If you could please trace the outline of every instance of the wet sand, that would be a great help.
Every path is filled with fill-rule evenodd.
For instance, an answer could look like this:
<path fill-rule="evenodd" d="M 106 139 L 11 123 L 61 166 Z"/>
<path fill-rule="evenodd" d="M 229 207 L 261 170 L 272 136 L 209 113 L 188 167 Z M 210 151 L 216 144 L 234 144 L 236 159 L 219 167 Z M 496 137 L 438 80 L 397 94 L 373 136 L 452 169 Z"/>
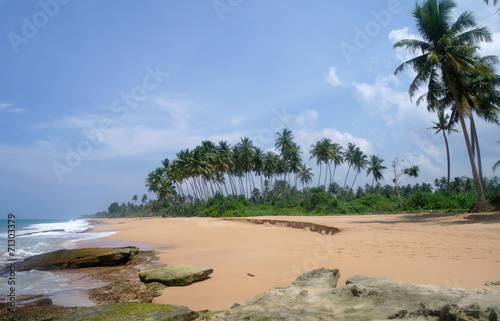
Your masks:
<path fill-rule="evenodd" d="M 227 309 L 235 303 L 244 301 L 278 286 L 287 286 L 300 274 L 316 268 L 339 268 L 341 276 L 339 286 L 344 285 L 347 279 L 356 275 L 365 275 L 375 277 L 389 277 L 409 283 L 430 284 L 446 287 L 471 288 L 486 288 L 485 282 L 500 281 L 500 213 L 466 218 L 468 214 L 380 215 L 320 217 L 259 217 L 258 220 L 270 220 L 271 223 L 255 224 L 242 219 L 184 218 L 136 218 L 103 220 L 107 225 L 94 227 L 98 231 L 119 231 L 103 241 L 99 240 L 80 243 L 79 247 L 94 246 L 117 246 L 136 245 L 144 249 L 154 249 L 159 252 L 161 261 L 169 265 L 186 264 L 215 269 L 210 279 L 184 287 L 169 287 L 153 302 L 183 305 L 195 310 L 212 310 Z M 287 227 L 287 221 L 313 223 L 330 227 L 321 233 L 310 227 L 298 228 Z M 324 233 L 333 231 L 333 227 L 341 230 L 333 235 Z M 282 225 L 274 224 L 276 220 L 283 221 Z M 490 289 L 500 290 L 500 286 L 495 286 Z"/>

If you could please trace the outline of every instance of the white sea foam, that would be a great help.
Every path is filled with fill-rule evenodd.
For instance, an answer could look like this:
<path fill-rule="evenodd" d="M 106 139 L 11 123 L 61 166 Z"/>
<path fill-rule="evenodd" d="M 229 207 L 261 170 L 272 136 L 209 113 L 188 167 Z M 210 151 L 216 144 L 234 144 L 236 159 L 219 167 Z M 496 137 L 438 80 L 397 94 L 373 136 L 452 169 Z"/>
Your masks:
<path fill-rule="evenodd" d="M 0 265 L 6 264 L 8 259 L 14 258 L 20 261 L 31 256 L 62 249 L 70 249 L 75 247 L 77 241 L 96 239 L 111 235 L 116 232 L 85 232 L 90 228 L 94 226 L 87 220 L 55 221 L 16 220 L 15 239 L 15 245 L 11 246 L 14 256 L 10 256 L 7 250 L 7 241 L 8 237 L 7 226 L 0 226 L 0 250 Z M 81 292 L 87 289 L 97 287 L 100 282 L 90 283 L 88 279 L 80 282 L 59 272 L 55 273 L 44 271 L 27 271 L 25 272 L 16 272 L 16 295 L 43 295 L 52 298 L 54 304 L 73 306 L 83 306 L 92 305 L 91 301 L 82 296 Z M 10 288 L 6 278 L 0 278 L 0 296 L 6 293 Z"/>

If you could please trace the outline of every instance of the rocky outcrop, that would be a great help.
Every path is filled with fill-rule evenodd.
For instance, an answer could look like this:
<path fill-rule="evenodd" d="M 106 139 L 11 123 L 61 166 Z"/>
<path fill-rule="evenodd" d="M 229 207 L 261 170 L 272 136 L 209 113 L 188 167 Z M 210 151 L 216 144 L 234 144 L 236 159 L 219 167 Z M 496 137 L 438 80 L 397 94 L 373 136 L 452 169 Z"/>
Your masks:
<path fill-rule="evenodd" d="M 276 288 L 241 304 L 235 304 L 230 310 L 207 313 L 201 316 L 199 320 L 335 320 L 391 320 L 395 319 L 416 320 L 489 320 L 499 320 L 497 315 L 500 310 L 500 292 L 489 290 L 452 289 L 429 286 L 407 284 L 389 279 L 380 279 L 362 276 L 358 276 L 348 280 L 346 286 L 335 288 L 339 275 L 338 270 L 319 269 L 304 274 L 288 287 Z"/>
<path fill-rule="evenodd" d="M 148 303 L 118 303 L 116 304 L 105 305 L 84 309 L 64 318 L 65 321 L 101 320 L 112 321 L 140 321 L 147 320 L 170 321 L 190 321 L 195 319 L 198 317 L 198 313 L 192 311 L 185 307 L 173 305 L 167 305 Z"/>
<path fill-rule="evenodd" d="M 168 267 L 152 270 L 140 272 L 139 275 L 140 280 L 147 283 L 154 282 L 158 282 L 165 285 L 170 286 L 184 286 L 189 285 L 195 282 L 200 281 L 207 279 L 209 275 L 213 273 L 213 269 L 201 268 L 196 267 L 192 267 L 188 265 L 175 265 L 177 266 Z"/>
<path fill-rule="evenodd" d="M 60 250 L 29 257 L 21 262 L 17 262 L 15 267 L 17 271 L 40 270 L 51 270 L 68 269 L 101 266 L 112 266 L 124 264 L 140 251 L 137 247 L 124 247 L 122 248 L 93 248 L 65 250 Z M 8 267 L 0 270 L 0 274 L 8 273 Z"/>

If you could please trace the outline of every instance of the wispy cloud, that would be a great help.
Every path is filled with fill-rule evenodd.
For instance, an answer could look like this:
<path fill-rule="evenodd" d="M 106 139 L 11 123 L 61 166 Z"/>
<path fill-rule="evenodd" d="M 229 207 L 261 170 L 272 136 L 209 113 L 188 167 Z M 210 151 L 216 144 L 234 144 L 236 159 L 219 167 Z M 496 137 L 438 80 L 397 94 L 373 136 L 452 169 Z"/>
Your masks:
<path fill-rule="evenodd" d="M 0 103 L 0 112 L 6 113 L 21 114 L 26 113 L 27 111 L 27 110 L 20 108 L 13 108 L 14 104 L 2 103 Z"/>
<path fill-rule="evenodd" d="M 327 83 L 328 83 L 334 87 L 341 86 L 342 84 L 341 80 L 339 78 L 336 73 L 336 68 L 332 67 L 329 67 L 329 71 L 328 74 L 325 75 L 325 79 Z"/>

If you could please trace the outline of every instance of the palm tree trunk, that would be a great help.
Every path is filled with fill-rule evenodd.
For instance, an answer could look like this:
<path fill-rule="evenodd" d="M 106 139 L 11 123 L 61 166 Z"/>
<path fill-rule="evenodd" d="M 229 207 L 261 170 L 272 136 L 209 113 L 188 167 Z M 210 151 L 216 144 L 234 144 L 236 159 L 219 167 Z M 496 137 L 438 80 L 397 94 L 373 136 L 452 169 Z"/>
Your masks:
<path fill-rule="evenodd" d="M 349 166 L 348 171 L 346 175 L 346 178 L 345 179 L 343 188 L 345 189 L 347 181 L 348 176 L 351 168 L 351 166 Z"/>
<path fill-rule="evenodd" d="M 445 132 L 445 130 L 442 130 L 445 142 L 446 151 L 447 155 L 447 193 L 449 193 L 450 187 L 450 157 L 449 146 L 447 138 Z"/>
<path fill-rule="evenodd" d="M 321 161 L 319 165 L 320 165 L 320 172 L 318 180 L 318 187 L 320 186 L 322 171 L 322 166 Z"/>
<path fill-rule="evenodd" d="M 353 187 L 357 178 L 357 177 L 359 173 L 359 171 L 357 171 L 354 179 L 352 184 L 351 189 L 353 189 Z"/>
<path fill-rule="evenodd" d="M 473 139 L 475 143 L 475 146 L 477 154 L 478 167 L 478 171 L 479 177 L 484 189 L 484 177 L 482 169 L 482 162 L 478 137 L 474 119 L 472 113 L 470 116 L 471 124 L 471 128 L 473 128 L 473 132 L 474 134 Z"/>
<path fill-rule="evenodd" d="M 483 186 L 479 176 L 472 150 L 471 143 L 465 122 L 461 103 L 455 87 L 453 84 L 453 80 L 450 74 L 444 61 L 442 61 L 442 65 L 445 73 L 445 75 L 454 98 L 455 104 L 461 125 L 463 134 L 465 139 L 467 149 L 472 172 L 475 185 L 478 195 L 478 201 L 485 201 L 485 194 Z"/>

